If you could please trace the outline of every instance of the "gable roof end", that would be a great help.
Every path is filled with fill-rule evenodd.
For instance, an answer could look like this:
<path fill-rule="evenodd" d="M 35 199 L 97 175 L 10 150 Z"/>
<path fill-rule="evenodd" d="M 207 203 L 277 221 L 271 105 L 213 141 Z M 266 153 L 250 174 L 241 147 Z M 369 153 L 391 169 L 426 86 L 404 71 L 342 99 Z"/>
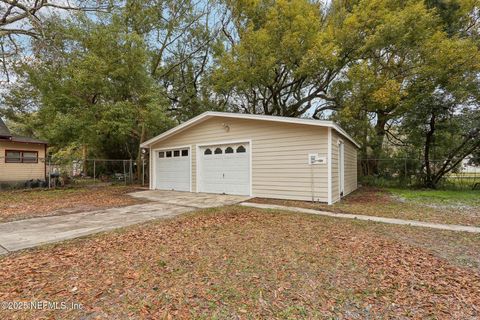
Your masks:
<path fill-rule="evenodd" d="M 0 137 L 10 137 L 12 136 L 9 130 L 1 118 L 0 119 Z"/>
<path fill-rule="evenodd" d="M 141 148 L 149 148 L 152 144 L 165 139 L 173 135 L 181 132 L 197 124 L 214 117 L 222 117 L 244 119 L 258 120 L 278 122 L 326 127 L 332 128 L 354 144 L 358 149 L 361 146 L 339 126 L 333 121 L 310 119 L 287 117 L 265 115 L 243 114 L 224 112 L 219 112 L 207 111 L 163 133 L 145 142 L 140 145 Z"/>

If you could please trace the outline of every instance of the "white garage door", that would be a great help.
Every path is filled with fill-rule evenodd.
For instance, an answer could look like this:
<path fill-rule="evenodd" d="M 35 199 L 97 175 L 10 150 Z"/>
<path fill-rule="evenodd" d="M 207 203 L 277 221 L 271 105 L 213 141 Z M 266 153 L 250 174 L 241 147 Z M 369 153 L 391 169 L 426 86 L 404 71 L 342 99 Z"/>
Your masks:
<path fill-rule="evenodd" d="M 155 169 L 156 177 L 156 189 L 165 190 L 190 191 L 190 148 L 183 148 L 181 149 L 163 150 L 156 152 L 156 165 Z"/>
<path fill-rule="evenodd" d="M 199 192 L 220 193 L 238 195 L 250 195 L 250 150 L 248 142 L 240 144 L 232 144 L 205 146 L 200 148 L 199 153 L 200 160 L 199 167 Z"/>

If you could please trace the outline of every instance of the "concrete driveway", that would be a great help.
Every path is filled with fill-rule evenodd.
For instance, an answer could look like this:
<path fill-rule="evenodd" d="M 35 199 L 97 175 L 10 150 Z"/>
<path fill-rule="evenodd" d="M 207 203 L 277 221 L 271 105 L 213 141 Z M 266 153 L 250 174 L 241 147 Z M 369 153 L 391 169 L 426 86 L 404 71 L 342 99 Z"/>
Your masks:
<path fill-rule="evenodd" d="M 218 207 L 242 202 L 247 200 L 251 197 L 242 196 L 228 195 L 205 193 L 196 193 L 172 191 L 148 190 L 150 191 L 142 191 L 129 194 L 130 196 L 147 199 L 151 201 L 164 203 L 168 204 L 198 208 L 203 208 Z"/>
<path fill-rule="evenodd" d="M 142 191 L 129 194 L 134 197 L 147 199 L 153 202 L 124 207 L 64 215 L 27 219 L 0 224 L 0 255 L 10 252 L 33 247 L 48 243 L 52 243 L 127 226 L 161 218 L 169 218 L 184 213 L 199 209 L 234 204 L 245 201 L 249 197 L 195 193 L 168 191 Z"/>

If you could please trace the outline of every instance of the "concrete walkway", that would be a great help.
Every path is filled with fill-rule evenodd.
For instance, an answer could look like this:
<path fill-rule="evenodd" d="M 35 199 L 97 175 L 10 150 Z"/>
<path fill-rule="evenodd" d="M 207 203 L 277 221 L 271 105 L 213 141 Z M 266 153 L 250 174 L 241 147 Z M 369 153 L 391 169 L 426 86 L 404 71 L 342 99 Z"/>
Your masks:
<path fill-rule="evenodd" d="M 173 217 L 184 213 L 204 208 L 235 204 L 248 199 L 248 197 L 244 197 L 221 195 L 199 194 L 169 191 L 141 191 L 129 195 L 139 198 L 151 199 L 153 202 L 123 207 L 71 214 L 34 218 L 4 223 L 0 223 L 0 254 L 5 254 L 9 252 L 70 239 L 140 223 L 156 219 Z"/>
<path fill-rule="evenodd" d="M 480 233 L 480 227 L 446 224 L 424 222 L 413 220 L 408 220 L 362 215 L 329 212 L 311 209 L 285 206 L 268 204 L 264 204 L 244 202 L 240 204 L 243 206 L 264 209 L 273 209 L 291 211 L 326 216 L 330 217 L 352 219 L 385 223 L 389 224 L 404 225 L 419 227 L 423 227 L 442 230 Z"/>

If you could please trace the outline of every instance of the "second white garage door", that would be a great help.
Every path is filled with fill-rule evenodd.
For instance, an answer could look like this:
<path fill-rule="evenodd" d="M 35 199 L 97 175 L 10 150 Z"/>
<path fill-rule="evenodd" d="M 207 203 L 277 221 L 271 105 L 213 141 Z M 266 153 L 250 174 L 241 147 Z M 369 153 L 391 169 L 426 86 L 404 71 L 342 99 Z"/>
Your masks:
<path fill-rule="evenodd" d="M 155 165 L 156 175 L 155 188 L 162 190 L 190 191 L 190 168 L 191 160 L 189 148 L 184 148 L 180 149 L 164 150 L 156 152 L 156 161 Z"/>
<path fill-rule="evenodd" d="M 250 195 L 250 147 L 248 143 L 243 143 L 239 144 L 232 144 L 203 146 L 199 150 L 199 192 L 232 194 L 235 195 Z"/>

